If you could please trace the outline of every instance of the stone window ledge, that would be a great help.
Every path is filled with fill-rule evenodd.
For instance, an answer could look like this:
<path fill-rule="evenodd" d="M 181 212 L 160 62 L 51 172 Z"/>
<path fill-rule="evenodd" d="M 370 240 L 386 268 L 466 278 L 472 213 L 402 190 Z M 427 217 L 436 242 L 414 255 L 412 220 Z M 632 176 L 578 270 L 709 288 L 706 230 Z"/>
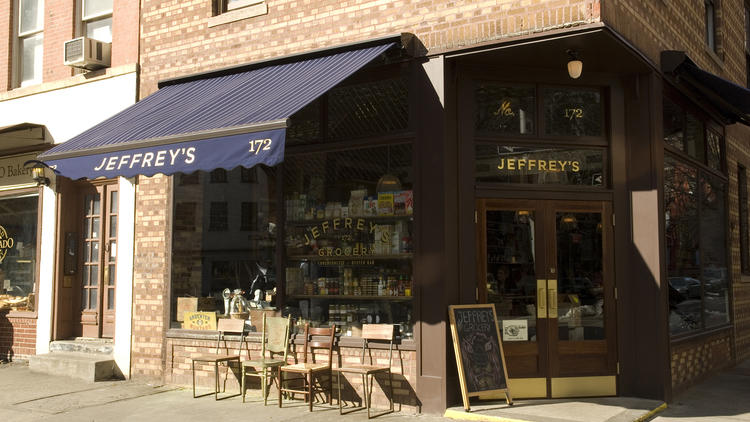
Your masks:
<path fill-rule="evenodd" d="M 268 7 L 265 1 L 258 1 L 257 3 L 219 14 L 208 19 L 208 27 L 213 27 L 229 23 L 251 18 L 268 14 Z"/>
<path fill-rule="evenodd" d="M 165 338 L 174 339 L 217 341 L 217 334 L 213 331 L 205 331 L 174 328 L 167 330 Z M 362 340 L 358 337 L 345 337 L 338 337 L 337 344 L 342 347 L 362 348 Z M 394 343 L 394 350 L 409 351 L 416 351 L 416 342 L 412 339 L 406 339 L 399 342 Z M 251 343 L 260 343 L 261 332 L 250 332 L 245 335 L 246 340 Z M 387 344 L 379 344 L 371 343 L 369 348 L 376 349 L 388 349 Z M 240 341 L 240 335 L 226 335 L 225 338 L 229 341 Z M 294 335 L 292 339 L 294 344 L 303 344 L 302 339 Z"/>

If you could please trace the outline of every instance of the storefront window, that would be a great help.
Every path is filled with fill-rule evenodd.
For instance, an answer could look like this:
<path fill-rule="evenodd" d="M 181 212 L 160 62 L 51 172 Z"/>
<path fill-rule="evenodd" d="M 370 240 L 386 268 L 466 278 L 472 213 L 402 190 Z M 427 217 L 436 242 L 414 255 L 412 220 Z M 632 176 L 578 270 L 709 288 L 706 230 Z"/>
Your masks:
<path fill-rule="evenodd" d="M 527 147 L 487 144 L 477 144 L 475 148 L 476 159 L 475 168 L 475 175 L 478 182 L 502 183 L 549 184 L 587 186 L 603 187 L 605 183 L 604 160 L 604 148 L 564 148 L 547 146 Z"/>
<path fill-rule="evenodd" d="M 346 140 L 404 132 L 409 129 L 408 78 L 404 68 L 389 68 L 373 76 L 373 79 L 342 84 L 334 88 L 293 115 L 287 132 L 286 145 L 307 144 L 328 141 Z"/>
<path fill-rule="evenodd" d="M 726 253 L 725 221 L 726 181 L 670 156 L 665 156 L 665 219 L 667 270 L 670 310 L 670 332 L 674 335 L 728 323 L 729 298 L 728 293 L 729 282 Z"/>
<path fill-rule="evenodd" d="M 35 311 L 36 275 L 37 219 L 38 215 L 38 195 L 34 194 L 29 196 L 0 198 L 0 310 Z"/>
<path fill-rule="evenodd" d="M 190 176 L 191 183 L 175 183 L 174 190 L 172 257 L 172 325 L 179 328 L 184 315 L 177 313 L 177 305 L 181 298 L 202 298 L 191 302 L 181 301 L 196 304 L 189 310 L 214 311 L 230 314 L 233 310 L 224 308 L 224 290 L 229 289 L 231 294 L 237 289 L 244 291 L 246 299 L 267 299 L 266 294 L 271 295 L 275 286 L 276 270 L 274 263 L 276 248 L 277 211 L 275 198 L 276 178 L 276 169 L 257 165 L 254 169 L 255 178 L 253 182 L 247 182 L 247 177 L 243 178 L 242 167 L 227 172 L 223 183 L 211 183 L 211 172 L 197 172 Z M 252 209 L 254 216 L 247 215 Z"/>
<path fill-rule="evenodd" d="M 409 143 L 351 150 L 288 156 L 284 164 L 286 279 L 286 306 L 284 311 L 300 321 L 308 321 L 316 325 L 334 323 L 341 327 L 342 335 L 358 336 L 362 323 L 399 323 L 403 337 L 412 337 L 413 311 L 412 305 L 413 287 L 412 266 L 414 229 L 413 218 L 413 194 L 412 149 Z"/>
<path fill-rule="evenodd" d="M 604 120 L 603 106 L 600 92 L 596 90 L 589 90 L 577 88 L 545 88 L 542 92 L 544 112 L 545 134 L 555 136 L 589 136 L 596 137 L 603 136 Z"/>
<path fill-rule="evenodd" d="M 707 119 L 700 117 L 698 111 L 689 111 L 687 106 L 665 96 L 663 100 L 663 134 L 665 143 L 691 158 L 718 171 L 722 171 L 723 150 L 724 142 L 723 137 L 719 131 L 709 128 L 717 126 L 709 124 Z"/>

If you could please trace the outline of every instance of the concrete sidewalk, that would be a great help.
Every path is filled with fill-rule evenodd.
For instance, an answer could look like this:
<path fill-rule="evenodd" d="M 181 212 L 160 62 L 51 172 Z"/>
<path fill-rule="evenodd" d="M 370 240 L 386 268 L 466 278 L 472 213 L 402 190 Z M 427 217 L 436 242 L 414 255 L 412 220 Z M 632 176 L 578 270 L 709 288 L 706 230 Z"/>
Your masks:
<path fill-rule="evenodd" d="M 110 381 L 91 383 L 61 376 L 51 376 L 31 372 L 24 363 L 0 364 L 0 421 L 161 421 L 222 421 L 226 420 L 281 421 L 329 422 L 333 419 L 348 422 L 367 421 L 366 412 L 362 411 L 340 417 L 336 406 L 318 405 L 311 414 L 301 401 L 285 403 L 283 410 L 275 405 L 263 406 L 259 391 L 248 391 L 248 402 L 243 404 L 239 396 L 216 402 L 211 396 L 193 399 L 190 390 L 173 386 L 155 386 L 131 381 Z M 750 421 L 750 360 L 734 369 L 713 377 L 679 397 L 675 404 L 654 416 L 650 412 L 660 408 L 661 402 L 621 397 L 597 399 L 547 400 L 517 400 L 514 407 L 507 407 L 502 403 L 477 402 L 472 404 L 472 413 L 464 412 L 462 407 L 449 409 L 445 417 L 412 414 L 408 412 L 397 412 L 376 419 L 385 422 L 447 422 L 448 418 L 464 420 L 549 422 L 615 422 L 655 420 L 660 422 L 717 421 Z"/>

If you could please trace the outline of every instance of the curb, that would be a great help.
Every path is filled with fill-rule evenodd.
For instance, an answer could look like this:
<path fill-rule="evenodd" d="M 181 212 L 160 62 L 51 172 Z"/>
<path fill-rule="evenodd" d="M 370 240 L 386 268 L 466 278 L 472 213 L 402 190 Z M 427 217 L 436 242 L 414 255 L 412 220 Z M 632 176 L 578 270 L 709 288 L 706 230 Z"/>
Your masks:
<path fill-rule="evenodd" d="M 497 416 L 483 415 L 484 414 L 465 412 L 449 409 L 445 411 L 444 417 L 457 420 L 471 421 L 490 422 L 533 422 L 526 420 L 509 418 Z"/>
<path fill-rule="evenodd" d="M 644 415 L 634 420 L 633 422 L 644 422 L 658 413 L 663 411 L 668 408 L 667 407 L 667 403 L 662 403 L 661 405 L 650 411 Z"/>

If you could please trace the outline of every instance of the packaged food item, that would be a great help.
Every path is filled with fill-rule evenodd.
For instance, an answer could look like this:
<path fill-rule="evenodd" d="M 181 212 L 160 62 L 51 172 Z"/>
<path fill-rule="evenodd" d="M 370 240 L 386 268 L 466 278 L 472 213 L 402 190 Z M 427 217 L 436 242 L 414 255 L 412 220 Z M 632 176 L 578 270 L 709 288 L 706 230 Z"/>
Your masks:
<path fill-rule="evenodd" d="M 411 190 L 402 191 L 402 192 L 404 199 L 405 216 L 406 215 L 412 215 L 413 213 L 414 202 L 413 199 L 413 191 Z"/>
<path fill-rule="evenodd" d="M 383 192 L 378 194 L 377 207 L 377 215 L 382 216 L 390 216 L 394 215 L 394 194 L 391 192 Z"/>
<path fill-rule="evenodd" d="M 349 212 L 350 216 L 355 217 L 360 217 L 364 215 L 363 203 L 367 193 L 367 191 L 363 189 L 357 189 L 350 192 L 349 208 Z"/>

